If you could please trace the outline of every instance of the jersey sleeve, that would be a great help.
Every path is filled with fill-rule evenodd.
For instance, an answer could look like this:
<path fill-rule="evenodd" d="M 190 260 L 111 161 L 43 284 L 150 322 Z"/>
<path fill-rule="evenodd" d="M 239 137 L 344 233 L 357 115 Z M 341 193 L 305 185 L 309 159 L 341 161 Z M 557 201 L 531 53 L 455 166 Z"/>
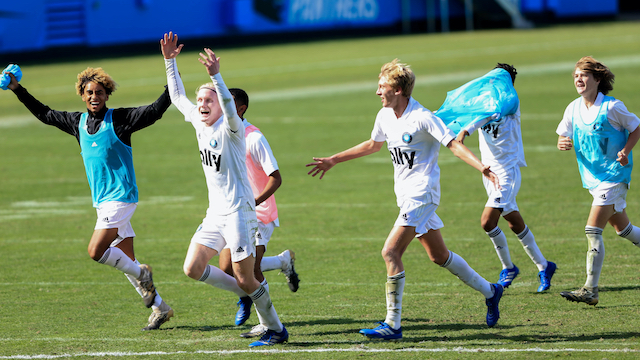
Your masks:
<path fill-rule="evenodd" d="M 165 64 L 168 88 L 171 101 L 185 117 L 185 121 L 189 121 L 193 112 L 197 111 L 197 107 L 187 97 L 185 89 L 178 70 L 176 59 L 165 59 Z"/>
<path fill-rule="evenodd" d="M 434 138 L 444 146 L 447 146 L 451 141 L 455 139 L 455 135 L 453 131 L 447 127 L 443 121 L 438 117 L 429 111 L 425 109 L 425 115 L 423 118 L 423 122 L 426 129 Z"/>
<path fill-rule="evenodd" d="M 253 132 L 248 135 L 246 139 L 251 158 L 255 164 L 260 164 L 265 174 L 268 176 L 279 169 L 276 159 L 265 136 L 257 132 Z"/>
<path fill-rule="evenodd" d="M 572 122 L 573 112 L 572 110 L 573 106 L 573 101 L 565 110 L 563 117 L 556 130 L 556 132 L 559 136 L 563 136 L 573 138 L 573 126 Z"/>
<path fill-rule="evenodd" d="M 628 110 L 622 101 L 618 100 L 610 101 L 610 108 L 608 112 L 608 118 L 612 126 L 618 130 L 625 129 L 629 132 L 633 132 L 640 124 L 640 119 L 634 114 L 628 111 Z"/>
<path fill-rule="evenodd" d="M 238 131 L 244 129 L 242 119 L 238 116 L 233 97 L 223 80 L 222 75 L 218 73 L 210 77 L 215 87 L 219 102 L 224 115 L 224 118 L 227 122 L 229 129 L 234 133 L 238 133 Z"/>
<path fill-rule="evenodd" d="M 386 141 L 386 135 L 383 130 L 381 124 L 381 117 L 384 116 L 383 111 L 386 109 L 381 109 L 377 114 L 373 129 L 371 135 L 371 139 L 376 142 L 382 142 Z"/>

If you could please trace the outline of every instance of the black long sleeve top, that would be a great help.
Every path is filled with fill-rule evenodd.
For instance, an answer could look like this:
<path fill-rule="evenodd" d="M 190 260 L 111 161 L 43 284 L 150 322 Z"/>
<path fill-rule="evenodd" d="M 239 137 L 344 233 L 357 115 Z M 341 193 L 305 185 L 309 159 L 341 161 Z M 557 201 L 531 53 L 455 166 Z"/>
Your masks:
<path fill-rule="evenodd" d="M 120 108 L 114 109 L 112 117 L 115 132 L 119 139 L 130 147 L 131 145 L 131 133 L 137 131 L 153 124 L 161 117 L 171 104 L 169 93 L 165 85 L 165 91 L 155 102 L 149 105 L 131 108 Z M 20 85 L 14 92 L 18 98 L 36 118 L 45 124 L 54 126 L 67 133 L 76 137 L 79 143 L 79 123 L 83 112 L 70 112 L 53 110 L 36 99 L 25 88 Z M 88 111 L 87 126 L 87 130 L 90 134 L 94 134 L 98 131 L 108 109 L 105 105 L 98 113 L 94 114 Z"/>

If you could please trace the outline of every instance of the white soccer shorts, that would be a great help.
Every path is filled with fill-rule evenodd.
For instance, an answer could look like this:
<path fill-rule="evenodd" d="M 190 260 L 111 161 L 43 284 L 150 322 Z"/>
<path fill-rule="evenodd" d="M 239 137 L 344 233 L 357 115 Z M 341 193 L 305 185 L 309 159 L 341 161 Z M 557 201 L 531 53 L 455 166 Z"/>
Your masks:
<path fill-rule="evenodd" d="M 420 203 L 413 200 L 406 200 L 401 206 L 399 215 L 395 221 L 394 226 L 410 226 L 415 227 L 416 237 L 418 237 L 426 233 L 430 230 L 436 230 L 445 226 L 442 221 L 435 212 L 438 206 L 438 205 L 431 203 Z"/>
<path fill-rule="evenodd" d="M 521 185 L 521 173 L 519 167 L 512 167 L 512 168 L 498 174 L 500 189 L 496 189 L 495 185 L 483 175 L 483 182 L 488 198 L 485 207 L 502 209 L 501 215 L 504 216 L 514 211 L 519 211 L 516 199 L 518 193 Z"/>
<path fill-rule="evenodd" d="M 97 216 L 96 224 L 94 230 L 103 229 L 109 229 L 118 228 L 118 237 L 114 240 L 110 246 L 117 246 L 123 239 L 136 236 L 131 225 L 130 221 L 137 207 L 137 203 L 127 203 L 115 201 L 108 201 L 100 204 L 96 210 Z"/>
<path fill-rule="evenodd" d="M 219 253 L 227 244 L 230 251 L 232 262 L 238 262 L 252 255 L 255 256 L 255 239 L 258 228 L 258 223 L 254 209 L 248 204 L 244 204 L 236 212 L 226 215 L 207 215 L 192 237 L 191 241 L 215 250 Z"/>
<path fill-rule="evenodd" d="M 626 207 L 626 196 L 628 191 L 629 185 L 624 183 L 602 183 L 594 189 L 589 190 L 593 198 L 592 206 L 599 206 L 614 205 L 614 211 L 617 213 L 622 212 Z"/>

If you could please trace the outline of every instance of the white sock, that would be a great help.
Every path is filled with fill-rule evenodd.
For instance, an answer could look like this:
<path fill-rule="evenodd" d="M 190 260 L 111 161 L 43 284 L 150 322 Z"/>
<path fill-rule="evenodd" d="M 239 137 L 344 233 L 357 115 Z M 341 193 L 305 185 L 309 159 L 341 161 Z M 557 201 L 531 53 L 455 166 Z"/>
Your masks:
<path fill-rule="evenodd" d="M 510 269 L 514 267 L 510 255 L 506 236 L 498 226 L 492 230 L 486 233 L 490 238 L 494 245 L 494 247 L 504 269 Z"/>
<path fill-rule="evenodd" d="M 404 271 L 392 276 L 388 276 L 385 284 L 387 308 L 387 313 L 385 323 L 395 330 L 399 329 L 401 325 L 402 300 L 405 282 L 405 272 Z"/>
<path fill-rule="evenodd" d="M 209 265 L 208 264 L 199 280 L 220 289 L 232 292 L 241 297 L 246 297 L 247 295 L 237 284 L 236 279 L 215 266 Z"/>
<path fill-rule="evenodd" d="M 616 233 L 620 236 L 627 239 L 632 242 L 635 246 L 640 247 L 640 228 L 637 227 L 629 223 L 627 227 L 621 231 Z"/>
<path fill-rule="evenodd" d="M 265 272 L 266 271 L 277 270 L 282 268 L 282 264 L 280 260 L 277 256 L 270 256 L 268 257 L 264 257 L 262 258 L 260 266 L 261 266 L 261 271 Z"/>
<path fill-rule="evenodd" d="M 105 252 L 98 262 L 115 268 L 127 274 L 133 275 L 137 279 L 140 275 L 140 269 L 138 265 L 132 260 L 120 249 L 116 247 L 109 247 Z"/>
<path fill-rule="evenodd" d="M 589 243 L 589 249 L 587 253 L 586 263 L 587 277 L 585 284 L 585 287 L 592 288 L 598 286 L 600 274 L 602 269 L 605 252 L 604 244 L 602 235 L 603 229 L 591 226 L 585 226 L 585 233 Z"/>
<path fill-rule="evenodd" d="M 265 287 L 266 291 L 269 292 L 269 285 L 266 279 L 266 277 L 261 283 L 262 286 Z"/>
<path fill-rule="evenodd" d="M 273 305 L 268 291 L 261 285 L 256 291 L 249 295 L 253 301 L 255 305 L 260 320 L 262 325 L 266 326 L 268 329 L 273 330 L 280 332 L 283 330 L 283 326 L 279 318 Z"/>
<path fill-rule="evenodd" d="M 138 285 L 137 279 L 133 276 L 125 273 L 124 275 L 125 275 L 130 282 L 134 287 L 141 297 L 143 296 L 142 290 Z M 158 291 L 156 287 L 156 296 L 152 305 L 152 309 L 154 310 L 161 304 L 162 300 Z M 136 259 L 133 261 L 138 265 L 140 265 L 139 261 Z"/>
<path fill-rule="evenodd" d="M 469 266 L 465 260 L 453 252 L 449 251 L 450 254 L 448 260 L 442 266 L 455 275 L 467 285 L 480 292 L 488 299 L 493 297 L 494 293 L 490 283 L 479 275 L 478 273 Z"/>
<path fill-rule="evenodd" d="M 521 243 L 525 251 L 537 267 L 539 271 L 545 270 L 547 266 L 547 261 L 540 251 L 535 240 L 534 236 L 526 224 L 525 229 L 519 234 L 517 236 Z"/>

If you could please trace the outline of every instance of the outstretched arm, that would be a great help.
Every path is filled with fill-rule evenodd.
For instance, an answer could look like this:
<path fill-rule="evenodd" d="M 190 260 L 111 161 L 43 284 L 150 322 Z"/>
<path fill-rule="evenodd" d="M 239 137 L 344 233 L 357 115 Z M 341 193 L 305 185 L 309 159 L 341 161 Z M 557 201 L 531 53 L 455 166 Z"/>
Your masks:
<path fill-rule="evenodd" d="M 634 131 L 630 133 L 627 142 L 622 150 L 618 152 L 617 160 L 622 166 L 626 166 L 629 162 L 628 155 L 632 150 L 640 138 L 640 127 L 637 127 Z"/>
<path fill-rule="evenodd" d="M 168 90 L 172 102 L 182 114 L 186 116 L 195 109 L 195 105 L 190 102 L 188 98 L 178 70 L 176 58 L 184 45 L 177 46 L 178 36 L 170 32 L 169 34 L 164 34 L 164 38 L 160 40 L 161 48 L 164 57 L 167 79 Z"/>
<path fill-rule="evenodd" d="M 338 163 L 346 161 L 364 156 L 369 155 L 378 151 L 382 148 L 384 142 L 377 142 L 372 139 L 370 139 L 351 148 L 326 158 L 313 158 L 314 162 L 305 165 L 308 167 L 314 166 L 307 174 L 314 177 L 319 174 L 321 180 L 326 172 Z"/>
<path fill-rule="evenodd" d="M 483 173 L 484 176 L 488 179 L 494 184 L 496 188 L 500 188 L 499 180 L 496 174 L 491 171 L 489 166 L 485 165 L 463 144 L 456 140 L 453 140 L 446 146 L 451 150 L 455 156 L 459 158 L 471 166 Z"/>

